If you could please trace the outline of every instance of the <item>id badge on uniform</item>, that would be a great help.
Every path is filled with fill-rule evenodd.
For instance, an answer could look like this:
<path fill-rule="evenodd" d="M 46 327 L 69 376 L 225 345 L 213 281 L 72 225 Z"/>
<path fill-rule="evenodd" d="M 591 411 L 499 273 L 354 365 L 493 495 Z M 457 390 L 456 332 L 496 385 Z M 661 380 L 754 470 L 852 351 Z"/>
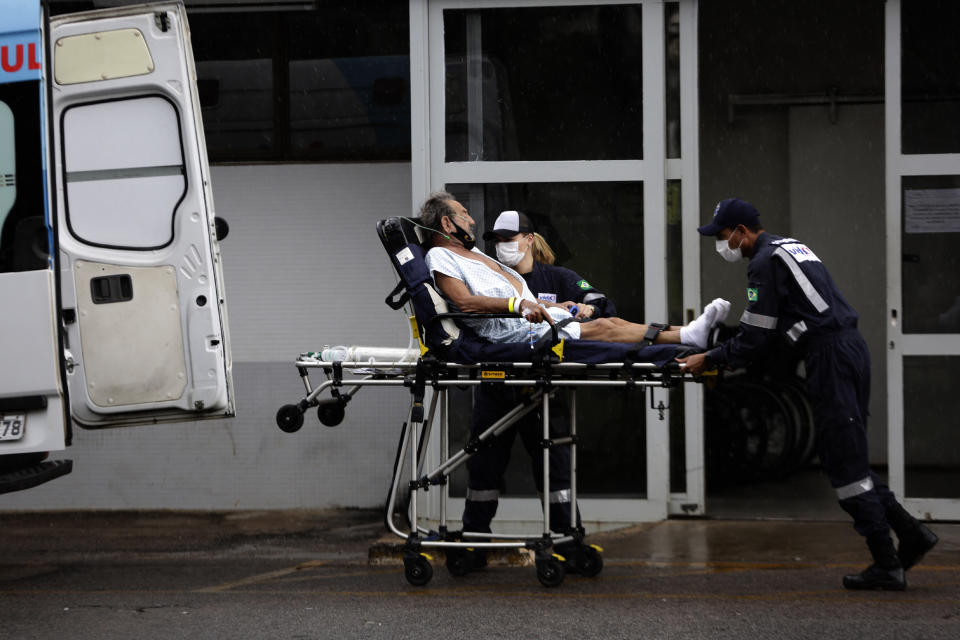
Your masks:
<path fill-rule="evenodd" d="M 557 303 L 557 297 L 555 293 L 538 293 L 537 296 L 539 300 L 541 300 L 553 303 Z"/>

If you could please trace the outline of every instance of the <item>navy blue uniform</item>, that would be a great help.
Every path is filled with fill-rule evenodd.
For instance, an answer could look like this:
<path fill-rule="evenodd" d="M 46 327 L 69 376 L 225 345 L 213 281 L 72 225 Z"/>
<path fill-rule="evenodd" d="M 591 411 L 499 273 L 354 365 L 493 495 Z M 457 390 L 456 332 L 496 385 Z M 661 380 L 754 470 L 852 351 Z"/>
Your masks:
<path fill-rule="evenodd" d="M 569 301 L 580 303 L 590 304 L 597 309 L 592 317 L 616 317 L 616 309 L 614 303 L 575 272 L 563 267 L 534 262 L 532 271 L 522 276 L 528 285 L 531 291 L 538 299 L 557 303 Z"/>
<path fill-rule="evenodd" d="M 764 232 L 757 237 L 748 268 L 747 306 L 740 320 L 739 332 L 734 338 L 707 352 L 707 359 L 714 364 L 738 367 L 758 359 L 784 336 L 803 353 L 809 395 L 814 413 L 819 459 L 837 493 L 840 504 L 853 518 L 856 530 L 870 542 L 889 540 L 888 512 L 900 509 L 892 493 L 869 468 L 866 425 L 870 387 L 870 359 L 866 343 L 857 328 L 858 315 L 841 294 L 823 264 L 807 246 L 796 240 L 783 238 Z"/>
<path fill-rule="evenodd" d="M 512 428 L 498 436 L 490 446 L 480 450 L 468 460 L 468 488 L 463 518 L 464 530 L 489 533 L 491 522 L 496 513 L 502 480 L 517 432 L 531 460 L 533 476 L 538 490 L 542 491 L 542 412 L 537 410 L 530 413 Z M 566 268 L 534 262 L 533 271 L 522 275 L 531 290 L 539 299 L 554 302 L 571 301 L 595 306 L 594 317 L 609 317 L 617 315 L 612 301 L 572 270 Z M 550 450 L 550 514 L 551 530 L 564 533 L 570 526 L 571 503 L 570 480 L 570 451 L 568 446 L 557 446 Z M 475 394 L 470 438 L 478 436 L 523 399 L 522 391 L 505 386 L 481 385 Z M 569 412 L 565 393 L 558 392 L 551 403 L 550 418 L 551 438 L 569 434 Z"/>
<path fill-rule="evenodd" d="M 504 474 L 508 465 L 515 437 L 519 433 L 524 447 L 530 457 L 534 481 L 538 490 L 542 493 L 543 487 L 542 408 L 538 408 L 527 415 L 516 424 L 493 439 L 489 445 L 478 450 L 466 463 L 468 471 L 468 485 L 463 518 L 464 531 L 490 532 L 490 524 L 496 513 Z M 475 438 L 525 399 L 529 390 L 490 383 L 481 385 L 475 390 L 471 430 L 471 439 Z M 555 446 L 550 449 L 550 528 L 556 532 L 566 532 L 570 526 L 571 503 L 569 446 Z M 569 434 L 569 410 L 566 402 L 557 400 L 559 394 L 550 404 L 550 437 L 558 437 Z"/>

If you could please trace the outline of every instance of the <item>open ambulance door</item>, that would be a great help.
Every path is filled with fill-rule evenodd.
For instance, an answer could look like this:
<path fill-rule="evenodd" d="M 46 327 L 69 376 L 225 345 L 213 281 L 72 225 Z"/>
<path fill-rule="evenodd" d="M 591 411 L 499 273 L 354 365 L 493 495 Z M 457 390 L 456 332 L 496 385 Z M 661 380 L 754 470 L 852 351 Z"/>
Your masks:
<path fill-rule="evenodd" d="M 52 119 L 62 319 L 66 338 L 66 366 L 71 415 L 82 426 L 99 427 L 234 416 L 229 346 L 219 250 L 189 32 L 182 3 L 169 3 L 107 10 L 56 17 L 50 24 Z"/>
<path fill-rule="evenodd" d="M 0 441 L 0 455 L 52 451 L 69 444 L 70 419 L 87 429 L 234 416 L 231 364 L 220 257 L 192 53 L 184 8 L 181 3 L 164 3 L 57 16 L 47 24 L 44 75 L 50 164 L 45 219 L 52 252 L 46 268 L 0 274 L 0 300 L 15 314 L 0 313 L 0 409 L 3 425 L 19 423 L 17 435 Z M 17 4 L 22 0 L 2 0 L 2 5 Z"/>

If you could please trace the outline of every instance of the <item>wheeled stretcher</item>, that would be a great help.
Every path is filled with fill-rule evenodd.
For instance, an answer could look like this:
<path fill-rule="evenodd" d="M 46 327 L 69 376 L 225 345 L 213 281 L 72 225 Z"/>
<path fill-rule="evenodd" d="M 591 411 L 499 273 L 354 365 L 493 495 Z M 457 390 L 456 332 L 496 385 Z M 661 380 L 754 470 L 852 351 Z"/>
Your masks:
<path fill-rule="evenodd" d="M 558 339 L 556 329 L 535 343 L 490 344 L 455 322 L 469 314 L 449 313 L 445 302 L 433 288 L 415 225 L 406 218 L 392 218 L 378 223 L 378 232 L 401 278 L 386 303 L 397 310 L 410 302 L 414 311 L 410 324 L 419 347 L 407 349 L 361 347 L 301 353 L 295 364 L 307 393 L 299 402 L 282 406 L 276 415 L 279 428 L 290 433 L 301 429 L 306 411 L 316 406 L 321 423 L 331 427 L 342 422 L 347 404 L 363 387 L 406 387 L 412 396 L 402 429 L 386 511 L 386 524 L 392 532 L 406 541 L 403 558 L 406 578 L 413 586 L 429 583 L 433 573 L 428 548 L 444 550 L 448 570 L 454 575 L 463 575 L 470 570 L 469 549 L 524 548 L 534 551 L 537 577 L 544 586 L 559 586 L 568 567 L 583 575 L 596 576 L 602 568 L 601 549 L 584 543 L 584 531 L 577 521 L 576 496 L 577 447 L 576 388 L 588 386 L 627 388 L 669 387 L 697 379 L 683 371 L 674 358 L 693 351 L 681 345 L 639 345 Z M 543 476 L 543 528 L 538 536 L 451 531 L 448 526 L 448 477 L 476 452 L 532 412 L 540 409 L 542 418 Z M 475 387 L 481 385 L 530 388 L 520 403 L 458 451 L 449 456 L 448 393 L 451 387 Z M 570 446 L 570 522 L 550 527 L 550 449 Z M 568 389 L 572 407 L 569 433 L 558 437 L 550 434 L 550 399 L 561 389 Z M 421 491 L 440 490 L 439 528 L 430 530 L 420 524 L 417 499 Z M 409 459 L 409 531 L 403 531 L 394 521 L 405 461 Z M 425 469 L 426 449 L 435 430 L 440 433 L 440 463 Z M 575 550 L 574 558 L 564 557 L 554 551 L 557 544 Z M 315 385 L 310 372 L 322 372 L 326 379 Z M 514 314 L 473 314 L 468 317 L 503 317 Z M 427 388 L 434 390 L 426 404 Z"/>

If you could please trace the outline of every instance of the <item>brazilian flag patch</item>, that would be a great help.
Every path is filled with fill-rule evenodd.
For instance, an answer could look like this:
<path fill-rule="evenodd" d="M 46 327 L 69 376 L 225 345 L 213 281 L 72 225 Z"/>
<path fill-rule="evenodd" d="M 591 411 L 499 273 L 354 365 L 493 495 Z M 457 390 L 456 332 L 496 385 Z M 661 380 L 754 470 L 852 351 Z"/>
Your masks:
<path fill-rule="evenodd" d="M 581 280 L 576 283 L 577 284 L 575 285 L 584 290 L 590 289 L 593 287 L 585 280 Z"/>
<path fill-rule="evenodd" d="M 750 302 L 756 302 L 758 299 L 758 288 L 747 288 L 747 300 Z"/>

